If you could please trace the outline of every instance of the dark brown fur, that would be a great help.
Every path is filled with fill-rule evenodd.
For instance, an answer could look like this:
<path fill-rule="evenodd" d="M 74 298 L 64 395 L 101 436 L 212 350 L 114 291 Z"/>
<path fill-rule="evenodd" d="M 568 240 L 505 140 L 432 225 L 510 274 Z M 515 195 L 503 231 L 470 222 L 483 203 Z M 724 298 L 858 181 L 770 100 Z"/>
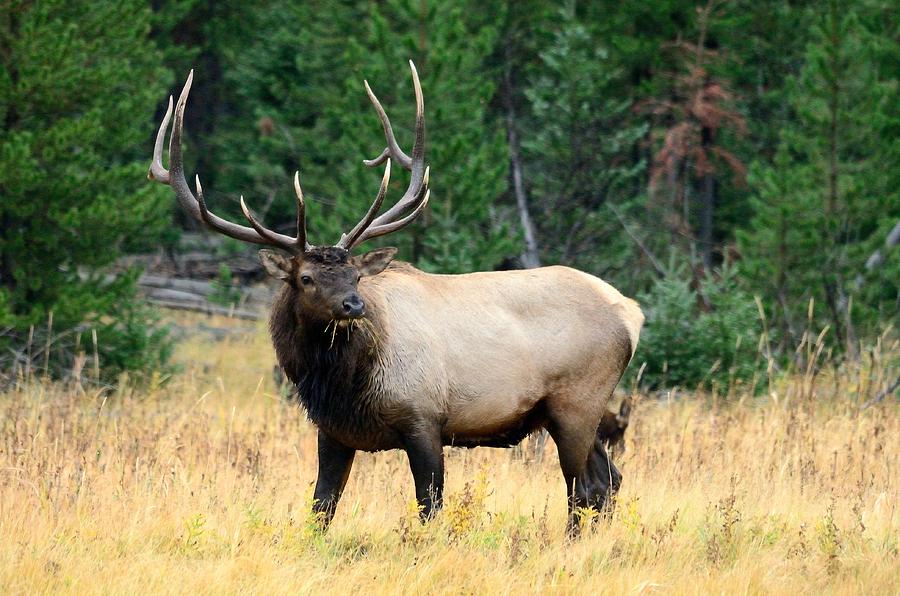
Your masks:
<path fill-rule="evenodd" d="M 361 327 L 352 329 L 336 328 L 337 323 L 333 321 L 319 321 L 305 318 L 296 310 L 298 289 L 286 283 L 273 304 L 269 327 L 278 360 L 287 377 L 297 387 L 297 397 L 312 421 L 320 428 L 334 437 L 343 439 L 344 443 L 366 451 L 375 451 L 402 447 L 402 442 L 383 415 L 378 393 L 372 381 L 378 357 L 377 341 L 373 338 L 380 330 L 375 313 L 370 310 L 368 319 L 375 330 L 374 334 Z"/>

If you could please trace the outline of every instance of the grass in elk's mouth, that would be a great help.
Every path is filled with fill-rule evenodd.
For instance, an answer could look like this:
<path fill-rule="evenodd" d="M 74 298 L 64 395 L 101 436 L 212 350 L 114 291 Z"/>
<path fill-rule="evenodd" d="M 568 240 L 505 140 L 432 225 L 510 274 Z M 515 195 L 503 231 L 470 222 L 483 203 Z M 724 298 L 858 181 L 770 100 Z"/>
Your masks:
<path fill-rule="evenodd" d="M 5 593 L 415 593 L 897 593 L 900 586 L 900 482 L 896 464 L 900 448 L 900 415 L 892 398 L 863 410 L 845 396 L 876 394 L 884 373 L 865 361 L 857 368 L 823 369 L 815 383 L 803 377 L 773 380 L 767 397 L 739 396 L 728 406 L 698 395 L 669 402 L 639 398 L 620 465 L 625 481 L 610 520 L 599 519 L 580 541 L 565 541 L 565 491 L 551 441 L 541 462 L 524 461 L 514 450 L 446 449 L 446 507 L 430 525 L 419 525 L 407 460 L 403 453 L 358 454 L 332 529 L 323 536 L 309 512 L 317 466 L 315 432 L 300 409 L 282 400 L 270 372 L 274 359 L 262 324 L 256 334 L 234 334 L 217 341 L 194 339 L 178 348 L 185 370 L 166 385 L 140 388 L 124 384 L 109 394 L 75 386 L 26 380 L 0 396 L 0 592 Z M 896 345 L 878 357 L 896 361 Z M 362 321 L 350 325 L 352 332 L 364 331 Z"/>
<path fill-rule="evenodd" d="M 333 348 L 338 326 L 344 326 L 345 320 L 331 319 L 327 325 L 324 332 L 327 333 L 329 328 L 331 328 L 331 337 L 329 346 L 329 350 Z M 348 338 L 349 340 L 349 333 Z"/>
<path fill-rule="evenodd" d="M 375 327 L 369 319 L 363 317 L 354 319 L 333 319 L 327 324 L 324 332 L 327 333 L 331 328 L 331 335 L 329 349 L 333 349 L 338 327 L 346 331 L 346 339 L 349 343 L 351 332 L 358 331 L 366 333 L 367 338 L 371 340 L 371 348 L 377 346 L 377 337 L 375 331 Z"/>
<path fill-rule="evenodd" d="M 337 322 L 336 320 L 332 320 L 332 331 L 331 340 L 329 348 L 330 349 L 333 347 L 337 329 Z"/>

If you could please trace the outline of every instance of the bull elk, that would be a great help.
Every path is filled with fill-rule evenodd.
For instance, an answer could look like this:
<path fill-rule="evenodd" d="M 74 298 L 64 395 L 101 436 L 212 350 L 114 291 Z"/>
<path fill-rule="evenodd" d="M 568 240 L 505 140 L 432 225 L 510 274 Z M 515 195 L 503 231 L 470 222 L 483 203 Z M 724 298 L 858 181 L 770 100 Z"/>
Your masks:
<path fill-rule="evenodd" d="M 169 171 L 162 165 L 163 140 L 173 113 L 172 97 L 157 135 L 149 177 L 172 187 L 181 206 L 196 219 L 219 233 L 250 243 L 278 248 L 288 255 L 264 249 L 258 254 L 267 273 L 283 282 L 272 308 L 269 327 L 279 363 L 298 390 L 299 398 L 318 430 L 318 473 L 313 506 L 325 527 L 331 521 L 357 451 L 406 450 L 423 521 L 441 506 L 444 479 L 443 446 L 511 447 L 533 432 L 546 427 L 555 443 L 568 492 L 568 531 L 577 532 L 576 508 L 600 509 L 619 486 L 622 477 L 607 455 L 598 426 L 606 404 L 635 351 L 644 317 L 637 304 L 600 279 L 568 267 L 554 266 L 529 270 L 448 275 L 429 274 L 395 258 L 397 248 L 379 248 L 358 256 L 350 253 L 365 241 L 404 229 L 422 212 L 429 200 L 429 169 L 425 163 L 424 99 L 415 66 L 410 61 L 416 104 L 414 144 L 409 155 L 398 146 L 387 114 L 366 81 L 365 89 L 383 126 L 387 146 L 375 159 L 363 161 L 366 166 L 385 166 L 380 188 L 365 216 L 333 246 L 314 246 L 307 241 L 304 202 L 298 174 L 293 179 L 297 205 L 296 235 L 291 237 L 266 228 L 240 200 L 249 227 L 223 220 L 208 210 L 198 177 L 195 197 L 185 180 L 181 144 L 184 111 L 192 81 L 192 71 L 175 106 L 169 149 Z M 398 202 L 379 215 L 394 164 L 411 172 L 409 186 Z"/>

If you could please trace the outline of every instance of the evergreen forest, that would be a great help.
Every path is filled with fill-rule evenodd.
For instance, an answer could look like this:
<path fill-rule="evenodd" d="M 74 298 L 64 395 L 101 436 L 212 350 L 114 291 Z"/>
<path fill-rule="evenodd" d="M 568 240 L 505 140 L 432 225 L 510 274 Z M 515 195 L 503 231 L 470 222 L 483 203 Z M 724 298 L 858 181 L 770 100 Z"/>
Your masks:
<path fill-rule="evenodd" d="M 81 353 L 92 354 L 110 383 L 122 372 L 165 371 L 173 343 L 159 310 L 144 303 L 136 292 L 137 268 L 112 267 L 128 254 L 182 251 L 181 235 L 201 228 L 178 207 L 170 189 L 146 180 L 155 134 L 170 95 L 178 96 L 190 70 L 195 73 L 184 124 L 186 173 L 202 178 L 206 201 L 216 213 L 241 223 L 240 195 L 270 227 L 288 233 L 295 224 L 294 171 L 303 178 L 310 240 L 316 244 L 333 243 L 366 212 L 378 188 L 381 170 L 362 166 L 385 146 L 383 132 L 362 83 L 367 80 L 389 114 L 402 147 L 411 147 L 415 105 L 408 60 L 415 62 L 424 89 L 431 196 L 427 209 L 408 230 L 366 246 L 397 245 L 401 258 L 428 272 L 457 273 L 563 264 L 597 275 L 640 303 L 647 319 L 629 381 L 651 388 L 756 386 L 766 372 L 804 369 L 814 348 L 818 363 L 858 360 L 873 346 L 895 337 L 900 297 L 900 26 L 896 4 L 883 0 L 656 0 L 645 2 L 362 0 L 165 1 L 6 0 L 0 7 L 0 380 L 11 380 L 26 360 L 62 377 Z M 385 204 L 396 201 L 408 182 L 397 167 Z M 254 247 L 224 241 L 218 251 L 254 255 Z"/>

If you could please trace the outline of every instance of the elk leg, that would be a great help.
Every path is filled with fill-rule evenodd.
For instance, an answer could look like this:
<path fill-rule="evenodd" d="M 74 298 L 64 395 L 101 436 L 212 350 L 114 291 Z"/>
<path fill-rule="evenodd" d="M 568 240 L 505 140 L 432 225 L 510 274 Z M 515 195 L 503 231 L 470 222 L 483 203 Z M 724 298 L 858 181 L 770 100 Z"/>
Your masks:
<path fill-rule="evenodd" d="M 580 527 L 578 511 L 590 507 L 590 494 L 583 480 L 588 457 L 594 437 L 590 435 L 586 441 L 584 429 L 574 425 L 567 425 L 551 418 L 547 428 L 557 447 L 561 468 L 566 484 L 568 503 L 568 513 L 567 532 L 568 536 L 574 538 L 580 533 Z"/>
<path fill-rule="evenodd" d="M 337 505 L 347 481 L 355 454 L 355 450 L 337 442 L 320 430 L 318 434 L 318 476 L 314 494 L 313 512 L 317 515 L 323 529 L 327 528 L 333 518 Z"/>
<path fill-rule="evenodd" d="M 423 522 L 429 520 L 442 507 L 442 497 L 444 481 L 444 472 L 442 442 L 439 432 L 425 433 L 421 432 L 404 437 L 405 447 L 409 460 L 410 467 L 414 480 L 417 500 L 420 510 L 420 517 Z"/>
<path fill-rule="evenodd" d="M 569 461 L 569 452 L 560 449 L 561 466 L 569 488 L 569 518 L 567 528 L 569 536 L 574 537 L 578 535 L 583 521 L 577 514 L 579 509 L 586 509 L 601 514 L 606 513 L 605 504 L 614 498 L 621 484 L 622 475 L 611 460 L 605 447 L 601 431 L 598 428 L 593 445 L 582 467 L 582 471 L 575 476 L 573 481 L 571 476 L 574 472 L 572 465 L 575 460 Z"/>

